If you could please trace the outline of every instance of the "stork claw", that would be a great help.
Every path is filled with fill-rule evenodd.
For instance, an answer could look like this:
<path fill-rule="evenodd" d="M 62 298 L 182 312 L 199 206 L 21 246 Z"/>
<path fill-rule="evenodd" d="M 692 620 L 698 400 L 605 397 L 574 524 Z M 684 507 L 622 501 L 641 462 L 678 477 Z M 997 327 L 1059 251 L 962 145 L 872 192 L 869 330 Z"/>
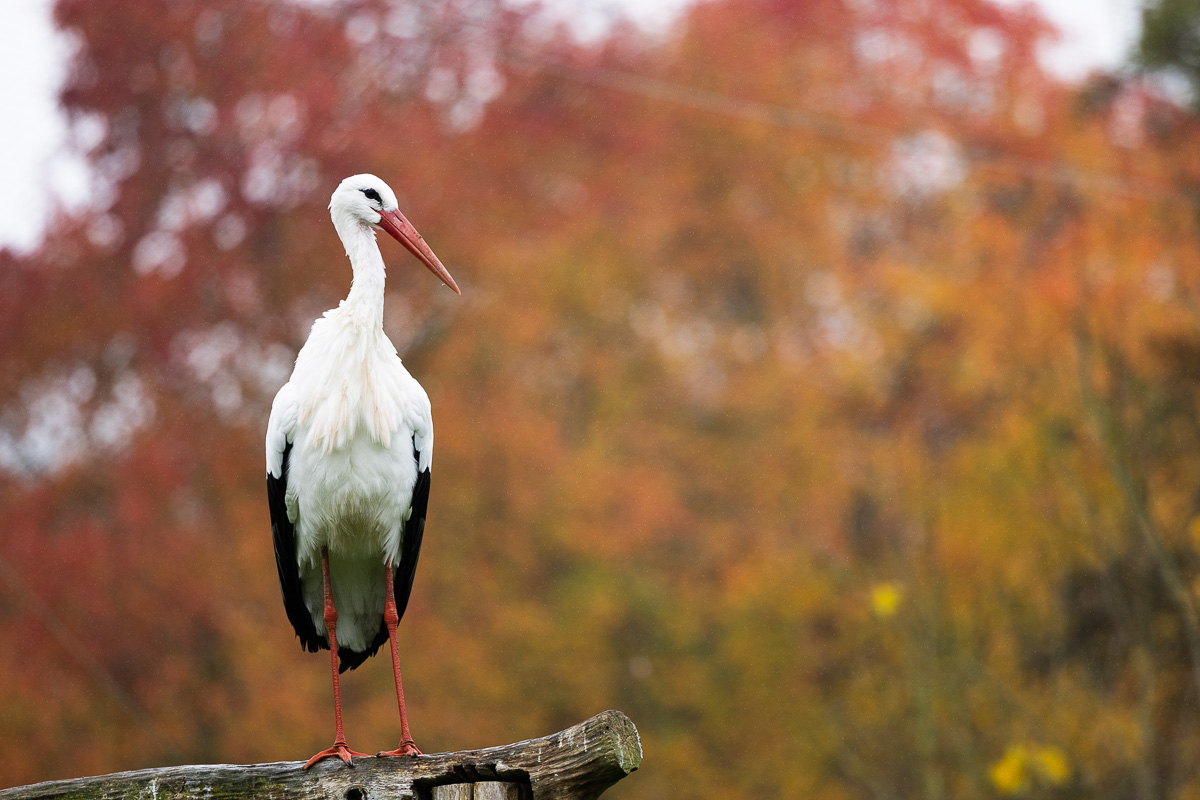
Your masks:
<path fill-rule="evenodd" d="M 309 759 L 302 768 L 306 770 L 319 761 L 331 757 L 338 757 L 342 759 L 347 766 L 353 767 L 352 757 L 358 757 L 362 758 L 369 757 L 369 754 L 359 752 L 350 750 L 344 743 L 335 742 L 331 747 L 316 754 Z"/>
<path fill-rule="evenodd" d="M 382 751 L 376 754 L 376 757 L 396 757 L 403 756 L 414 757 L 424 755 L 416 746 L 412 739 L 401 742 L 397 749 L 392 751 Z"/>

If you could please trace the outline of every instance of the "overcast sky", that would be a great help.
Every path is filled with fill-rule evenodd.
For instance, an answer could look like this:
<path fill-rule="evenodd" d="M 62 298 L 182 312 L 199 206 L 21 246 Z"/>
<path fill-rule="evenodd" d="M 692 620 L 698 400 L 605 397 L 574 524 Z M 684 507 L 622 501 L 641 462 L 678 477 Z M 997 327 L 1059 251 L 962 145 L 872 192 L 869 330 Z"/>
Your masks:
<path fill-rule="evenodd" d="M 70 52 L 70 43 L 55 31 L 50 17 L 51 0 L 4 0 L 0 5 L 0 109 L 4 109 L 0 132 L 0 244 L 26 249 L 36 246 L 56 197 L 70 204 L 83 203 L 86 197 L 86 173 L 79 161 L 65 154 L 65 124 L 57 111 L 55 98 Z M 1042 54 L 1047 67 L 1065 79 L 1077 79 L 1096 67 L 1113 67 L 1126 57 L 1138 32 L 1138 0 L 1035 0 L 1042 12 L 1064 32 L 1062 40 Z M 615 10 L 625 11 L 649 28 L 665 28 L 688 0 L 554 0 L 566 17 L 585 35 L 601 30 Z M 1025 0 L 999 0 L 1003 5 L 1017 5 Z"/>

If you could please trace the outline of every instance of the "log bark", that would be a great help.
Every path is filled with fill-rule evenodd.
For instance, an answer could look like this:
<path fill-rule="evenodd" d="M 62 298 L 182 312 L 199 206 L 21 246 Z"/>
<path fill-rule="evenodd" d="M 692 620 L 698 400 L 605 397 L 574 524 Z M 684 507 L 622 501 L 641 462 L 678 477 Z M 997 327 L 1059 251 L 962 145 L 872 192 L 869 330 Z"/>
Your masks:
<path fill-rule="evenodd" d="M 416 758 L 357 758 L 352 768 L 335 759 L 326 759 L 305 772 L 301 761 L 248 765 L 196 765 L 159 768 L 35 784 L 0 791 L 0 800 L 114 800 L 121 797 L 143 800 L 434 800 L 443 797 L 516 797 L 535 800 L 592 800 L 640 766 L 642 755 L 640 738 L 634 725 L 622 712 L 608 710 L 558 734 L 482 750 L 432 754 Z M 480 784 L 479 792 L 462 787 Z M 493 782 L 512 786 L 482 786 Z M 435 792 L 438 787 L 456 787 Z"/>

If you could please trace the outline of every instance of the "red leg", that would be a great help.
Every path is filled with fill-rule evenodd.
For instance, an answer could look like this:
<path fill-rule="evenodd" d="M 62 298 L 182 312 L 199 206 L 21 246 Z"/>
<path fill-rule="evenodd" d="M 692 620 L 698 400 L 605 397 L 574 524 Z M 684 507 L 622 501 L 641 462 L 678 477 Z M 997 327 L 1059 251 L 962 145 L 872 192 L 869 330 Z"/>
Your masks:
<path fill-rule="evenodd" d="M 348 765 L 353 766 L 351 756 L 367 757 L 367 754 L 350 750 L 347 746 L 343 731 L 340 695 L 339 664 L 336 639 L 336 628 L 337 614 L 332 594 L 327 546 L 321 550 L 324 593 L 324 616 L 331 655 L 332 675 L 335 709 L 335 740 L 331 747 L 312 756 L 304 765 L 305 770 L 324 758 L 337 756 Z"/>
<path fill-rule="evenodd" d="M 380 752 L 376 756 L 418 756 L 422 754 L 413 741 L 408 727 L 400 668 L 399 667 L 396 634 L 399 617 L 394 598 L 393 571 L 390 559 L 385 567 L 385 592 L 384 619 L 388 630 L 401 725 L 401 740 L 397 750 Z"/>

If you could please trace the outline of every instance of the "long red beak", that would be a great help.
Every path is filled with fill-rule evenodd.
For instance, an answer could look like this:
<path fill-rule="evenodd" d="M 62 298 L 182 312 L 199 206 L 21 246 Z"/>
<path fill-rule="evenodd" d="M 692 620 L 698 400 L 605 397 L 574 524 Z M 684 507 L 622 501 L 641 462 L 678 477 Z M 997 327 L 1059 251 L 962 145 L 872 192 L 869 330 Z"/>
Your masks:
<path fill-rule="evenodd" d="M 432 272 L 455 292 L 461 295 L 461 291 L 449 273 L 418 232 L 399 210 L 393 211 L 380 211 L 381 218 L 378 224 L 382 228 L 405 247 Z"/>

